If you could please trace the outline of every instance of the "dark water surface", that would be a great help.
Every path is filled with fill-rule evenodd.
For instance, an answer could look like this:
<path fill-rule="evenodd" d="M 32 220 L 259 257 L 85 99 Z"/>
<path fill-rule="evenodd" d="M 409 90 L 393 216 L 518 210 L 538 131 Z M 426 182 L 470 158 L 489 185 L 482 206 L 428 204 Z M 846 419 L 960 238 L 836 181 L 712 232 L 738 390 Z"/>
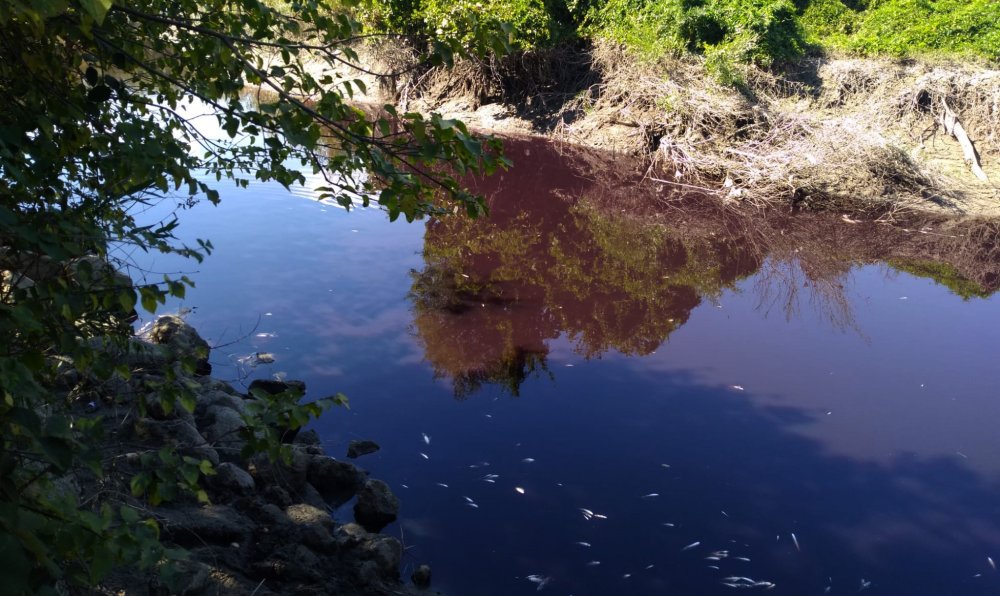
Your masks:
<path fill-rule="evenodd" d="M 191 321 L 216 345 L 212 360 L 220 377 L 264 377 L 283 372 L 306 381 L 313 397 L 344 391 L 352 409 L 331 411 L 315 425 L 331 455 L 342 457 L 351 438 L 374 439 L 383 449 L 358 463 L 391 485 L 403 502 L 401 520 L 384 531 L 403 538 L 405 575 L 422 562 L 433 567 L 435 588 L 452 595 L 530 595 L 540 587 L 528 575 L 550 578 L 541 592 L 560 595 L 649 594 L 705 595 L 765 591 L 736 576 L 775 584 L 769 594 L 975 595 L 1000 593 L 1000 576 L 987 557 L 1000 562 L 1000 301 L 994 295 L 997 264 L 952 233 L 848 222 L 836 217 L 766 217 L 755 223 L 720 210 L 684 206 L 654 189 L 657 217 L 628 218 L 638 193 L 603 166 L 537 143 L 511 142 L 516 170 L 483 184 L 494 211 L 491 219 L 390 223 L 378 209 L 343 211 L 265 184 L 223 194 L 221 207 L 201 206 L 181 215 L 183 237 L 210 237 L 217 251 L 190 275 L 198 283 L 187 299 Z M 276 363 L 247 370 L 237 359 L 259 351 L 275 353 Z M 158 259 L 150 267 L 158 271 L 192 270 L 193 265 Z"/>

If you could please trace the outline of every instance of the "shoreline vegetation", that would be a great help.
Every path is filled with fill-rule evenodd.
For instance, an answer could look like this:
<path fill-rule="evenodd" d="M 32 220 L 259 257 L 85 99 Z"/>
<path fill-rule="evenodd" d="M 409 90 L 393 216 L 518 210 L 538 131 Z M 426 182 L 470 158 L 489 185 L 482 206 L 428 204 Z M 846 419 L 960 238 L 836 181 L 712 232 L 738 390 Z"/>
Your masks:
<path fill-rule="evenodd" d="M 400 542 L 378 533 L 399 505 L 387 487 L 295 432 L 342 396 L 302 401 L 305 388 L 291 382 L 250 386 L 245 395 L 209 377 L 208 345 L 181 320 L 167 316 L 150 333 L 153 343 L 135 339 L 131 325 L 137 306 L 152 313 L 171 296 L 184 298 L 190 278 L 129 271 L 132 251 L 155 251 L 200 260 L 212 252 L 210 240 L 187 246 L 175 238 L 176 215 L 142 226 L 134 213 L 176 197 L 178 210 L 220 197 L 201 174 L 246 187 L 251 180 L 302 183 L 309 168 L 328 181 L 320 196 L 347 205 L 376 196 L 391 218 L 484 211 L 480 198 L 462 188 L 459 180 L 506 167 L 494 141 L 477 139 L 456 123 L 413 115 L 369 119 L 352 104 L 360 98 L 345 70 L 356 56 L 346 40 L 393 32 L 418 41 L 409 48 L 394 35 L 358 48 L 357 78 L 409 110 L 459 116 L 478 129 L 539 134 L 624 154 L 652 184 L 714 198 L 713 209 L 757 213 L 770 206 L 836 211 L 877 224 L 926 211 L 983 218 L 1000 216 L 1000 53 L 1000 4 L 989 0 L 859 0 L 848 6 L 837 0 L 623 0 L 566 2 L 535 0 L 373 0 L 359 8 L 347 1 L 332 18 L 323 4 L 277 0 L 241 3 L 150 0 L 145 13 L 121 1 L 18 2 L 0 1 L 0 86 L 16 99 L 0 118 L 0 326 L 8 343 L 0 359 L 0 559 L 7 594 L 87 593 L 144 587 L 153 593 L 291 593 L 382 594 L 411 589 L 399 583 Z M 969 266 L 944 269 L 919 245 L 900 267 L 976 295 L 998 282 L 994 270 L 974 268 L 997 247 L 998 226 L 986 221 L 970 241 L 930 247 L 967 256 Z M 198 98 L 230 141 L 206 138 L 177 107 Z M 499 57 L 455 57 L 463 48 L 490 46 L 498 28 L 521 50 Z M 332 524 L 329 506 L 358 497 L 357 524 Z M 242 104 L 245 88 L 266 83 L 283 101 L 262 105 Z M 278 61 L 263 66 L 255 60 L 273 50 Z M 337 76 L 311 77 L 302 66 L 308 66 Z M 983 181 L 966 161 L 978 157 Z M 239 141 L 263 136 L 264 146 Z M 413 580 L 426 586 L 429 571 Z"/>
<path fill-rule="evenodd" d="M 655 183 L 706 193 L 728 204 L 760 208 L 777 206 L 823 210 L 885 220 L 906 212 L 987 218 L 1000 216 L 1000 7 L 977 0 L 928 3 L 903 0 L 847 2 L 828 0 L 785 2 L 618 0 L 591 3 L 569 13 L 550 2 L 492 0 L 478 4 L 479 19 L 512 21 L 511 39 L 522 48 L 508 56 L 456 61 L 452 68 L 419 66 L 419 52 L 393 38 L 358 49 L 366 68 L 354 72 L 380 94 L 366 100 L 398 102 L 402 110 L 439 113 L 486 132 L 537 135 L 625 155 Z M 359 18 L 374 31 L 400 29 L 412 35 L 461 35 L 464 3 L 449 8 L 431 1 L 400 4 L 388 0 L 376 2 Z M 397 74 L 371 78 L 372 71 Z"/>

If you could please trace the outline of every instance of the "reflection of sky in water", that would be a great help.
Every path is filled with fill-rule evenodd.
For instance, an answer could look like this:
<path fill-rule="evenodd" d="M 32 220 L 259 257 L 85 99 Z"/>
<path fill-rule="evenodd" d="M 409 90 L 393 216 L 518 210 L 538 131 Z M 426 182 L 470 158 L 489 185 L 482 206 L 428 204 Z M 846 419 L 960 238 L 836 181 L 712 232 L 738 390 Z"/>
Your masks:
<path fill-rule="evenodd" d="M 839 329 L 808 306 L 791 319 L 759 309 L 754 276 L 714 302 L 704 300 L 654 354 L 637 359 L 611 353 L 585 360 L 565 335 L 548 342 L 548 375 L 530 377 L 515 400 L 491 386 L 457 402 L 446 379 L 435 380 L 412 329 L 409 270 L 422 268 L 423 224 L 388 223 L 379 210 L 343 210 L 294 197 L 271 185 L 256 185 L 246 192 L 224 192 L 221 206 L 201 205 L 181 215 L 183 237 L 212 239 L 217 251 L 200 266 L 151 254 L 143 264 L 157 271 L 187 270 L 198 285 L 183 305 L 197 307 L 190 320 L 215 344 L 227 344 L 212 354 L 219 376 L 235 376 L 234 358 L 257 351 L 274 352 L 278 362 L 254 371 L 259 377 L 281 371 L 307 381 L 312 395 L 347 392 L 352 409 L 331 412 L 316 425 L 334 457 L 344 453 L 349 438 L 374 438 L 384 449 L 359 463 L 391 484 L 403 501 L 402 521 L 387 528 L 409 546 L 403 565 L 432 564 L 436 588 L 452 594 L 534 594 L 528 574 L 551 576 L 545 594 L 728 594 L 721 577 L 745 576 L 778 584 L 770 594 L 857 594 L 862 578 L 872 581 L 870 594 L 995 594 L 1000 580 L 985 558 L 1000 558 L 1000 455 L 994 429 L 1000 417 L 995 345 L 1000 344 L 997 299 L 963 302 L 938 285 L 873 266 L 855 269 L 849 296 L 859 332 Z M 585 520 L 580 507 L 608 517 Z M 705 558 L 722 549 L 729 553 L 718 561 Z"/>

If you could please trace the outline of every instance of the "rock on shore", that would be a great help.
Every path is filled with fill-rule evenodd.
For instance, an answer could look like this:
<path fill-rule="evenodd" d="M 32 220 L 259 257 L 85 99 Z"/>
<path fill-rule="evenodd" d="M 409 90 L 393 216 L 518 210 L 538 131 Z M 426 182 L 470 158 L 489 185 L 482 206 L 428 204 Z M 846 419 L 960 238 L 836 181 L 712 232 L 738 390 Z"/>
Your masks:
<path fill-rule="evenodd" d="M 367 471 L 325 455 L 314 432 L 304 432 L 289 443 L 290 458 L 273 462 L 262 453 L 244 460 L 243 413 L 256 398 L 208 375 L 208 344 L 179 316 L 160 317 L 146 341 L 135 340 L 132 378 L 109 389 L 96 411 L 109 421 L 120 417 L 122 407 L 131 408 L 135 420 L 114 430 L 115 439 L 133 451 L 121 454 L 123 479 L 139 471 L 140 453 L 154 452 L 167 443 L 176 447 L 179 453 L 212 462 L 216 473 L 203 482 L 211 504 L 200 504 L 188 496 L 152 508 L 136 500 L 135 504 L 149 510 L 160 526 L 163 543 L 187 549 L 192 557 L 181 565 L 181 593 L 234 595 L 335 594 L 341 596 L 424 593 L 429 574 L 417 574 L 419 588 L 400 579 L 400 566 L 403 546 L 396 538 L 376 533 L 397 516 L 401 505 L 386 483 L 368 478 Z M 133 573 L 118 573 L 107 580 L 104 589 L 129 593 L 168 594 L 179 590 L 162 585 L 155 573 L 143 578 Z M 194 412 L 160 403 L 156 393 L 148 393 L 150 381 L 183 385 L 197 397 Z M 304 394 L 303 382 L 257 382 L 251 386 L 272 395 L 290 388 Z M 330 512 L 357 496 L 354 520 L 335 521 Z M 194 371 L 178 365 L 180 358 L 195 358 Z M 138 408 L 138 394 L 146 396 L 144 408 Z"/>

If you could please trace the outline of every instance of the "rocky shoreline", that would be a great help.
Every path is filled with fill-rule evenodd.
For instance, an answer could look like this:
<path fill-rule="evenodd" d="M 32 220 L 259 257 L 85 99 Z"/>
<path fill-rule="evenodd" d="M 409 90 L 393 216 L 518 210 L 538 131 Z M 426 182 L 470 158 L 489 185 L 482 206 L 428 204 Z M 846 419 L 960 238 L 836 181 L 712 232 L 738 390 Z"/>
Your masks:
<path fill-rule="evenodd" d="M 422 564 L 406 584 L 399 575 L 403 546 L 397 538 L 377 533 L 397 517 L 400 504 L 387 485 L 356 465 L 326 455 L 315 432 L 291 430 L 281 437 L 290 449 L 290 457 L 273 461 L 265 454 L 242 458 L 244 420 L 242 416 L 262 392 L 273 394 L 292 388 L 304 392 L 303 382 L 254 381 L 245 393 L 210 375 L 207 357 L 208 344 L 180 316 L 161 316 L 143 337 L 134 339 L 120 357 L 132 374 L 101 387 L 97 398 L 82 406 L 104 422 L 111 465 L 96 487 L 81 478 L 74 479 L 82 494 L 97 489 L 100 500 L 123 504 L 156 521 L 164 546 L 186 550 L 190 556 L 176 564 L 178 580 L 168 587 L 155 571 L 143 576 L 127 569 L 114 572 L 97 593 L 204 594 L 233 595 L 334 594 L 338 595 L 429 594 L 430 568 Z M 154 506 L 129 494 L 129 482 L 142 470 L 143 454 L 157 453 L 164 446 L 174 446 L 177 454 L 211 462 L 215 473 L 202 479 L 208 503 L 186 494 Z M 153 392 L 137 399 L 152 383 L 164 380 L 189 389 L 196 398 L 194 410 L 166 405 Z M 375 442 L 351 442 L 350 456 L 355 457 L 378 450 Z M 334 520 L 333 511 L 354 499 L 353 520 Z M 196 366 L 180 366 L 181 357 L 196 355 Z"/>

